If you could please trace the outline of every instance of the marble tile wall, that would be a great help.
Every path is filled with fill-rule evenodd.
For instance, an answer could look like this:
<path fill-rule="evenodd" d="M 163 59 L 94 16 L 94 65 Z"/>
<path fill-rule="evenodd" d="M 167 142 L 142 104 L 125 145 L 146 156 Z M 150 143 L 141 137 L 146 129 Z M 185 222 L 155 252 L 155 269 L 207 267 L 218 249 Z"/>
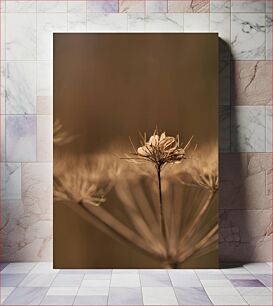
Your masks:
<path fill-rule="evenodd" d="M 132 0 L 18 1 L 6 0 L 1 2 L 1 105 L 0 109 L 1 127 L 1 194 L 2 198 L 1 231 L 1 260 L 26 261 L 51 260 L 52 256 L 52 87 L 51 83 L 52 67 L 52 33 L 72 31 L 153 32 L 218 32 L 221 39 L 220 46 L 221 51 L 219 68 L 220 82 L 219 116 L 220 120 L 220 167 L 221 189 L 220 218 L 220 250 L 222 261 L 271 261 L 272 167 L 272 0 Z"/>

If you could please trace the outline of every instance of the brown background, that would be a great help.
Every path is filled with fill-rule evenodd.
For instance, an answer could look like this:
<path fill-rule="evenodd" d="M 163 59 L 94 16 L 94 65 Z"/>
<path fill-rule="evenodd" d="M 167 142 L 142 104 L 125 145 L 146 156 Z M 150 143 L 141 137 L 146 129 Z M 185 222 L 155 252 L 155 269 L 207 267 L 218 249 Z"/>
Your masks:
<path fill-rule="evenodd" d="M 54 118 L 59 118 L 68 132 L 79 137 L 72 144 L 65 146 L 65 151 L 72 153 L 98 153 L 121 148 L 128 151 L 130 145 L 128 139 L 129 135 L 136 144 L 138 140 L 138 131 L 152 133 L 155 127 L 172 135 L 179 133 L 183 139 L 188 139 L 192 135 L 199 146 L 218 141 L 218 34 L 162 34 L 158 33 L 126 34 L 91 33 L 93 34 L 54 34 Z M 60 268 L 103 268 L 122 267 L 148 268 L 158 267 L 158 263 L 126 245 L 108 238 L 61 203 L 54 203 L 54 266 Z M 200 266 L 206 263 L 206 267 L 213 266 L 218 256 L 218 251 L 200 258 L 195 262 L 189 261 L 184 264 L 185 267 Z M 217 213 L 217 207 L 213 212 Z"/>

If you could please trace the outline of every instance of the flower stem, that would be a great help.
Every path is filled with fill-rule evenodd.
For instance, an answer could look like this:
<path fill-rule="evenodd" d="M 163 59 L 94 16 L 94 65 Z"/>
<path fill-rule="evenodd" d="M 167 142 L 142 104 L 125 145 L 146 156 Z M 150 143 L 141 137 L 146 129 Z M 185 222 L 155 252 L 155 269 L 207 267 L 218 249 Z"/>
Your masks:
<path fill-rule="evenodd" d="M 164 241 L 166 244 L 167 250 L 167 254 L 168 252 L 167 235 L 166 230 L 166 226 L 163 209 L 162 193 L 161 182 L 161 166 L 159 165 L 158 164 L 157 169 L 158 183 L 159 195 L 160 213 L 160 223 L 161 231 Z"/>

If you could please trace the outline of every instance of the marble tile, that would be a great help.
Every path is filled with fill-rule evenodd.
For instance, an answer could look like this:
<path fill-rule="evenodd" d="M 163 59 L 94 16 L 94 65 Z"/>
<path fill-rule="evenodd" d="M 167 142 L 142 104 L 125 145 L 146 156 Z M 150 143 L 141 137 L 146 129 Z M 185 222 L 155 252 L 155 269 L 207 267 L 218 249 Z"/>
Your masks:
<path fill-rule="evenodd" d="M 272 12 L 272 0 L 266 0 L 266 12 Z"/>
<path fill-rule="evenodd" d="M 69 0 L 68 3 L 68 13 L 86 13 L 87 9 L 87 1 L 85 0 Z"/>
<path fill-rule="evenodd" d="M 272 14 L 268 13 L 266 15 L 266 59 L 271 61 L 272 59 Z M 272 10 L 271 11 L 272 13 Z"/>
<path fill-rule="evenodd" d="M 265 12 L 266 4 L 266 0 L 231 0 L 231 12 L 238 12 L 257 13 L 261 13 Z"/>
<path fill-rule="evenodd" d="M 10 263 L 5 262 L 0 262 L 0 272 Z"/>
<path fill-rule="evenodd" d="M 76 296 L 75 300 L 73 304 L 74 305 L 107 305 L 107 297 L 105 296 Z"/>
<path fill-rule="evenodd" d="M 4 305 L 39 305 L 44 297 L 47 290 L 47 288 L 41 288 L 37 287 L 33 288 L 26 288 L 21 287 L 14 289 L 4 302 Z"/>
<path fill-rule="evenodd" d="M 210 12 L 227 13 L 231 11 L 231 4 L 230 0 L 210 0 Z"/>
<path fill-rule="evenodd" d="M 219 129 L 220 127 L 219 134 L 219 146 L 220 152 L 229 152 L 230 150 L 230 119 L 231 115 L 230 108 L 229 106 L 220 106 L 219 109 Z"/>
<path fill-rule="evenodd" d="M 72 275 L 76 274 L 81 275 L 87 273 L 89 272 L 87 271 L 91 271 L 93 270 L 85 269 L 61 269 L 59 272 L 59 274 L 70 274 L 70 275 L 74 274 Z"/>
<path fill-rule="evenodd" d="M 201 280 L 201 282 L 203 286 L 203 287 L 207 288 L 208 287 L 223 287 L 232 288 L 233 286 L 232 287 L 232 282 L 230 280 L 224 279 L 220 280 L 218 279 L 216 280 Z"/>
<path fill-rule="evenodd" d="M 112 274 L 111 283 L 111 287 L 140 287 L 140 279 L 139 275 L 129 274 Z"/>
<path fill-rule="evenodd" d="M 63 32 L 67 31 L 67 13 L 41 13 L 37 15 L 37 60 L 52 60 L 52 56 L 53 50 L 52 46 L 53 44 L 53 32 Z"/>
<path fill-rule="evenodd" d="M 239 105 L 266 105 L 272 103 L 272 84 L 271 80 L 272 72 L 272 66 L 270 61 L 232 61 L 232 72 L 233 80 L 231 88 L 232 94 L 232 104 Z"/>
<path fill-rule="evenodd" d="M 57 296 L 75 296 L 77 294 L 78 288 L 79 287 L 50 287 L 47 292 L 46 295 Z"/>
<path fill-rule="evenodd" d="M 140 274 L 140 278 L 141 286 L 146 287 L 172 287 L 171 282 L 169 277 L 166 273 L 166 275 L 162 274 L 164 275 L 158 274 L 160 275 L 154 274 Z"/>
<path fill-rule="evenodd" d="M 271 209 L 267 210 L 228 210 L 220 211 L 220 257 L 223 262 L 263 261 L 271 258 L 272 252 L 271 222 L 272 214 Z"/>
<path fill-rule="evenodd" d="M 1 12 L 0 18 L 1 20 L 0 19 L 1 30 L 0 28 L 1 34 L 1 38 L 0 36 L 1 41 L 0 52 L 1 50 L 0 58 L 1 60 L 5 60 L 6 58 L 6 42 L 6 14 Z"/>
<path fill-rule="evenodd" d="M 5 193 L 1 195 L 6 199 L 21 199 L 21 164 L 19 163 L 5 163 L 4 168 L 4 177 L 5 179 L 4 192 Z"/>
<path fill-rule="evenodd" d="M 57 0 L 53 1 L 53 0 L 48 1 L 44 0 L 45 1 L 37 1 L 37 12 L 40 13 L 56 13 L 67 12 L 67 3 L 68 1 L 61 0 Z"/>
<path fill-rule="evenodd" d="M 272 295 L 272 292 L 268 289 L 265 287 L 236 287 L 236 288 L 242 296 L 246 296 L 261 295 Z"/>
<path fill-rule="evenodd" d="M 141 288 L 133 288 L 127 287 L 115 288 L 111 287 L 109 292 L 108 303 L 110 305 L 142 305 L 143 303 L 142 299 Z"/>
<path fill-rule="evenodd" d="M 210 305 L 212 304 L 203 288 L 196 288 L 192 287 L 194 288 L 174 288 L 175 294 L 177 298 L 179 305 Z"/>
<path fill-rule="evenodd" d="M 236 287 L 266 287 L 258 280 L 253 279 L 255 280 L 253 280 L 237 279 L 235 280 L 231 280 L 232 285 Z"/>
<path fill-rule="evenodd" d="M 18 286 L 21 281 L 25 278 L 27 274 L 22 274 L 24 273 L 17 274 L 13 273 L 11 274 L 2 274 L 0 275 L 1 283 L 1 287 L 14 287 Z"/>
<path fill-rule="evenodd" d="M 172 285 L 174 286 L 172 287 L 193 287 L 197 288 L 198 287 L 202 287 L 202 285 L 200 281 L 196 276 L 194 277 L 185 275 L 179 276 L 170 275 Z"/>
<path fill-rule="evenodd" d="M 210 295 L 209 297 L 213 304 L 214 305 L 248 305 L 244 299 L 240 296 L 234 295 Z"/>
<path fill-rule="evenodd" d="M 5 12 L 6 10 L 6 0 L 2 0 L 1 2 L 0 0 L 0 10 L 1 12 Z"/>
<path fill-rule="evenodd" d="M 108 274 L 85 274 L 84 276 L 84 280 L 109 280 L 111 279 L 111 275 L 110 273 Z"/>
<path fill-rule="evenodd" d="M 1 303 L 5 302 L 4 301 L 15 288 L 16 287 L 2 287 L 0 288 L 1 292 L 0 294 L 1 298 Z"/>
<path fill-rule="evenodd" d="M 17 1 L 12 1 L 10 0 L 6 2 L 6 12 L 9 13 L 20 13 L 25 12 L 29 13 L 36 12 L 36 7 L 37 1 L 21 1 L 23 0 Z"/>
<path fill-rule="evenodd" d="M 166 0 L 150 0 L 145 2 L 146 8 L 145 12 L 146 11 L 148 13 L 167 13 L 168 9 L 168 1 Z"/>
<path fill-rule="evenodd" d="M 268 296 L 258 295 L 256 296 L 244 296 L 244 298 L 249 305 L 272 305 L 272 296 Z"/>
<path fill-rule="evenodd" d="M 36 114 L 36 67 L 35 62 L 21 62 L 7 62 L 6 65 L 6 114 Z"/>
<path fill-rule="evenodd" d="M 51 285 L 53 287 L 78 287 L 80 286 L 84 276 L 84 274 L 58 274 L 54 279 Z"/>
<path fill-rule="evenodd" d="M 127 14 L 104 13 L 88 13 L 87 16 L 87 30 L 93 32 L 123 32 L 127 31 Z"/>
<path fill-rule="evenodd" d="M 168 3 L 168 12 L 185 13 L 208 13 L 209 11 L 209 0 L 169 0 Z"/>
<path fill-rule="evenodd" d="M 143 301 L 145 306 L 146 305 L 178 305 L 178 302 L 173 288 L 171 287 L 142 287 Z"/>
<path fill-rule="evenodd" d="M 35 266 L 30 272 L 30 274 L 57 274 L 59 271 L 59 269 L 54 269 L 53 267 L 53 263 L 51 262 L 40 262 L 35 265 Z"/>
<path fill-rule="evenodd" d="M 242 279 L 253 280 L 256 278 L 252 275 L 248 274 L 227 274 L 226 277 L 227 278 L 231 280 L 232 279 Z"/>
<path fill-rule="evenodd" d="M 219 170 L 220 180 L 220 209 L 268 209 L 272 207 L 272 199 L 271 190 L 267 190 L 267 180 L 266 173 L 272 172 L 272 158 L 270 154 L 260 153 L 242 153 L 240 154 L 220 154 L 220 166 Z"/>
<path fill-rule="evenodd" d="M 183 14 L 172 13 L 162 14 L 164 13 L 159 13 L 155 14 L 151 13 L 145 15 L 145 31 L 148 32 L 181 32 L 183 29 Z"/>
<path fill-rule="evenodd" d="M 129 274 L 134 276 L 131 277 L 135 277 L 139 275 L 139 270 L 137 269 L 113 269 L 112 271 L 112 275 L 114 275 L 114 277 L 119 277 L 121 275 L 122 278 L 124 275 L 128 275 L 129 277 Z M 93 270 L 93 274 L 96 271 L 98 270 Z"/>
<path fill-rule="evenodd" d="M 271 275 L 272 273 L 272 268 L 265 263 L 263 262 L 252 262 L 254 263 L 245 264 L 244 266 L 247 270 L 253 274 L 266 274 Z"/>
<path fill-rule="evenodd" d="M 88 12 L 97 13 L 118 13 L 118 9 L 119 5 L 118 0 L 97 0 L 99 1 L 94 0 L 91 0 L 87 1 L 87 10 Z"/>
<path fill-rule="evenodd" d="M 184 32 L 209 32 L 209 26 L 210 28 L 209 19 L 209 14 L 203 13 L 190 13 L 184 15 Z"/>
<path fill-rule="evenodd" d="M 145 9 L 145 1 L 139 0 L 119 0 L 119 12 L 122 13 L 144 13 Z"/>
<path fill-rule="evenodd" d="M 97 286 L 87 287 L 81 286 L 78 291 L 77 294 L 77 295 L 82 296 L 108 296 L 109 290 L 109 285 L 102 287 Z"/>
<path fill-rule="evenodd" d="M 36 13 L 6 13 L 6 60 L 36 60 Z"/>
<path fill-rule="evenodd" d="M 272 275 L 268 274 L 255 274 L 255 277 L 260 281 L 266 286 L 268 287 L 272 287 Z"/>
<path fill-rule="evenodd" d="M 110 279 L 106 280 L 108 279 L 99 279 L 101 280 L 95 279 L 97 280 L 92 279 L 86 280 L 86 279 L 82 281 L 82 287 L 105 287 L 110 286 Z"/>
<path fill-rule="evenodd" d="M 36 161 L 36 117 L 27 115 L 25 116 L 10 115 L 6 117 L 6 160 L 11 162 L 22 161 Z"/>
<path fill-rule="evenodd" d="M 50 273 L 46 274 L 30 274 L 26 276 L 24 280 L 20 283 L 20 287 L 47 287 L 51 286 L 52 282 L 54 279 L 56 275 L 55 273 Z"/>
<path fill-rule="evenodd" d="M 85 32 L 87 28 L 87 20 L 86 13 L 72 13 L 68 14 L 68 31 L 72 31 L 81 32 L 81 31 Z"/>
<path fill-rule="evenodd" d="M 75 301 L 75 296 L 67 296 L 63 295 L 65 296 L 45 296 L 41 303 L 41 305 L 73 305 L 74 299 Z"/>
<path fill-rule="evenodd" d="M 205 290 L 209 297 L 214 296 L 233 296 L 231 295 L 239 296 L 239 294 L 237 290 L 233 287 L 232 286 L 228 287 L 224 287 L 218 286 L 219 287 L 214 286 L 216 287 L 204 287 Z"/>
<path fill-rule="evenodd" d="M 53 63 L 49 61 L 38 61 L 36 62 L 37 68 L 37 96 L 52 96 L 53 94 Z"/>
<path fill-rule="evenodd" d="M 265 22 L 265 18 L 264 14 L 257 13 L 253 14 L 241 13 L 233 13 L 231 16 L 231 49 L 233 56 L 236 60 L 261 60 L 265 59 Z"/>
<path fill-rule="evenodd" d="M 53 160 L 53 120 L 52 116 L 46 115 L 40 115 L 38 116 L 37 117 L 37 161 L 43 161 L 52 162 Z"/>
<path fill-rule="evenodd" d="M 265 107 L 261 106 L 236 106 L 231 109 L 231 148 L 232 152 L 265 152 Z"/>
<path fill-rule="evenodd" d="M 266 152 L 272 152 L 272 106 L 266 106 Z"/>
<path fill-rule="evenodd" d="M 6 70 L 5 63 L 6 62 L 2 61 L 0 63 L 0 82 L 1 82 L 0 87 L 1 92 L 0 97 L 0 114 L 5 114 L 6 112 L 6 99 L 5 94 L 6 88 L 5 84 L 6 76 Z"/>
<path fill-rule="evenodd" d="M 28 262 L 24 262 L 20 263 L 9 263 L 1 272 L 1 274 L 26 274 L 30 272 L 36 264 L 37 263 L 30 263 L 32 262 L 26 263 Z"/>
<path fill-rule="evenodd" d="M 249 275 L 251 276 L 250 272 L 243 267 L 236 267 L 234 268 L 230 268 L 222 269 L 222 272 L 226 275 Z"/>
<path fill-rule="evenodd" d="M 211 13 L 210 16 L 210 32 L 214 32 L 218 33 L 218 36 L 227 43 L 230 44 L 230 14 L 228 13 Z"/>
<path fill-rule="evenodd" d="M 36 100 L 37 107 L 36 105 L 37 111 L 37 115 L 52 115 L 53 111 L 53 97 L 51 96 L 37 96 L 37 102 Z"/>

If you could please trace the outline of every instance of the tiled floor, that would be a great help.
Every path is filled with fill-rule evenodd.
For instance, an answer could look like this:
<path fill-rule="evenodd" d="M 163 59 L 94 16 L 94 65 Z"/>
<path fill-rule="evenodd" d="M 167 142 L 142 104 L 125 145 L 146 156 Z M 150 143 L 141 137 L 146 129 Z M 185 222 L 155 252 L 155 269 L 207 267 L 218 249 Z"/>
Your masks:
<path fill-rule="evenodd" d="M 52 270 L 52 263 L 45 262 L 41 263 L 1 263 L 1 302 L 5 305 L 134 305 L 236 305 L 272 305 L 272 263 L 255 263 L 236 268 L 203 270 L 70 270 Z"/>

